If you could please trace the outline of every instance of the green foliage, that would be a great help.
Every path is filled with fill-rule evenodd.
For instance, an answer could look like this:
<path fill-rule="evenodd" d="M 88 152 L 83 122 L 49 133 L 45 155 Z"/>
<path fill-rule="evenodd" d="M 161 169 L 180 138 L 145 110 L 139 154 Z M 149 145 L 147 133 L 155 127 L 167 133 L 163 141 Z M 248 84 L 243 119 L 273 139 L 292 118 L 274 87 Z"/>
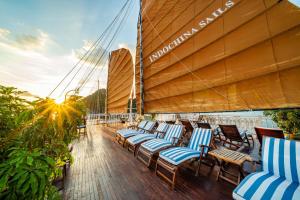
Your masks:
<path fill-rule="evenodd" d="M 94 113 L 105 113 L 105 109 L 106 95 L 106 89 L 100 89 L 98 90 L 92 94 L 86 97 L 85 100 L 86 106 L 89 110 L 89 112 Z"/>
<path fill-rule="evenodd" d="M 0 162 L 0 199 L 60 199 L 60 195 L 52 184 L 53 180 L 62 175 L 62 168 L 68 160 L 72 162 L 72 158 L 68 146 L 73 140 L 79 137 L 77 130 L 77 126 L 82 123 L 83 116 L 86 112 L 84 99 L 77 96 L 72 96 L 61 104 L 56 104 L 53 99 L 40 99 L 34 102 L 28 102 L 18 96 L 22 93 L 14 88 L 0 86 Z"/>
<path fill-rule="evenodd" d="M 53 173 L 55 168 L 55 163 L 54 159 L 48 156 L 40 149 L 34 149 L 33 151 L 23 148 L 13 148 L 9 154 L 8 158 L 5 162 L 0 164 L 0 199 L 42 199 L 46 196 L 56 195 L 57 191 L 53 190 L 52 181 L 54 177 L 55 177 Z"/>
<path fill-rule="evenodd" d="M 264 115 L 267 116 L 271 117 L 271 118 L 278 126 L 280 128 L 286 132 L 287 133 L 298 133 L 300 130 L 300 110 L 298 109 L 294 109 L 292 110 L 280 110 L 264 111 Z"/>
<path fill-rule="evenodd" d="M 19 91 L 15 88 L 11 87 L 5 87 L 0 85 L 0 137 L 2 138 L 6 136 L 7 132 L 11 131 L 20 125 L 20 121 L 15 119 L 19 117 L 22 112 L 27 111 L 30 107 L 30 102 L 29 102 L 24 99 L 20 98 L 20 94 L 24 93 Z"/>

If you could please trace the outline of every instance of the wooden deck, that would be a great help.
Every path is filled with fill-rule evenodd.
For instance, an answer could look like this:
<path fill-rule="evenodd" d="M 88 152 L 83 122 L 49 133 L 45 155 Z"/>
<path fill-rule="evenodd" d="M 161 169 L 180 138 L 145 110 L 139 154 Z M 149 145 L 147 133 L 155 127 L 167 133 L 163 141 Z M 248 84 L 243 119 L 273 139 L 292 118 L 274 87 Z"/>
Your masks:
<path fill-rule="evenodd" d="M 174 191 L 170 190 L 169 185 L 160 178 L 156 176 L 153 169 L 148 169 L 129 152 L 120 145 L 112 142 L 114 134 L 111 128 L 92 126 L 88 128 L 88 136 L 80 139 L 80 141 L 76 142 L 73 150 L 74 162 L 68 172 L 65 184 L 64 199 L 86 199 L 90 200 L 99 199 L 124 199 L 128 200 L 141 199 L 209 199 L 232 199 L 231 194 L 234 186 L 229 183 L 222 181 L 216 182 L 216 168 L 211 172 L 209 167 L 202 165 L 199 177 L 195 177 L 193 171 L 186 169 L 182 169 L 179 174 L 178 183 Z"/>

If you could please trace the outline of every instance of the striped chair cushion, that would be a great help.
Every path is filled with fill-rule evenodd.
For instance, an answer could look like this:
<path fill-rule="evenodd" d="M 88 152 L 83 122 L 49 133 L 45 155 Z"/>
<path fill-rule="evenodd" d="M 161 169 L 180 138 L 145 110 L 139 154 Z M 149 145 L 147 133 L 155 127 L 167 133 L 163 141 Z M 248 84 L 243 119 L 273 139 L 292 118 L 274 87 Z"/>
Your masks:
<path fill-rule="evenodd" d="M 135 145 L 148 140 L 153 139 L 157 137 L 157 133 L 153 133 L 155 134 L 139 134 L 132 137 L 128 139 L 128 141 L 131 145 Z M 161 131 L 165 131 L 167 127 L 168 129 L 168 124 L 164 123 L 163 123 L 159 124 L 159 125 L 156 130 Z M 150 123 L 149 121 L 148 124 Z"/>
<path fill-rule="evenodd" d="M 160 151 L 159 157 L 165 160 L 174 165 L 178 165 L 183 162 L 192 158 L 199 158 L 200 156 L 200 151 L 198 151 L 185 147 L 173 147 L 175 148 L 168 149 L 161 152 Z"/>
<path fill-rule="evenodd" d="M 204 145 L 209 146 L 211 141 L 212 135 L 211 129 L 209 129 L 195 128 L 191 137 L 188 147 L 177 147 L 166 150 L 161 152 L 159 156 L 161 158 L 165 160 L 174 165 L 178 165 L 183 162 L 192 158 L 199 158 L 201 153 L 200 145 Z M 205 153 L 207 153 L 208 149 L 206 147 L 205 149 Z"/>
<path fill-rule="evenodd" d="M 299 183 L 295 182 L 291 182 L 281 177 L 276 176 L 270 173 L 264 172 L 257 172 L 249 175 L 245 178 L 233 192 L 233 198 L 237 200 L 252 199 L 257 199 L 270 200 L 268 199 L 277 200 L 300 200 L 300 190 Z"/>
<path fill-rule="evenodd" d="M 160 123 L 156 130 L 162 132 L 166 132 L 169 127 L 169 125 L 168 124 L 163 122 L 164 123 Z M 155 132 L 155 135 L 160 135 L 160 133 Z"/>
<path fill-rule="evenodd" d="M 142 143 L 142 145 L 141 146 L 149 151 L 154 153 L 155 152 L 162 148 L 164 148 L 168 147 L 172 145 L 172 143 L 166 140 L 162 139 L 152 139 L 152 140 Z"/>
<path fill-rule="evenodd" d="M 183 126 L 181 125 L 170 125 L 163 139 L 172 143 L 172 139 L 173 137 L 180 138 L 183 130 Z"/>
<path fill-rule="evenodd" d="M 131 131 L 135 129 L 131 129 L 125 128 L 126 129 L 122 129 L 115 131 L 119 134 L 125 134 L 129 131 Z M 143 120 L 145 121 L 141 121 L 138 126 L 138 129 L 144 128 L 147 122 L 148 121 Z"/>
<path fill-rule="evenodd" d="M 300 199 L 300 189 L 299 185 L 300 179 L 300 144 L 299 142 L 275 138 L 268 137 L 264 137 L 263 142 L 262 155 L 263 171 L 250 174 L 245 178 L 233 192 L 233 198 L 236 199 Z"/>
<path fill-rule="evenodd" d="M 195 128 L 192 135 L 189 143 L 188 148 L 192 149 L 196 151 L 200 151 L 200 145 L 202 145 L 209 146 L 211 141 L 212 136 L 212 132 L 211 129 Z M 208 149 L 206 147 L 205 149 L 205 153 L 207 153 Z"/>
<path fill-rule="evenodd" d="M 127 130 L 120 133 L 119 134 L 121 137 L 126 138 L 140 134 L 142 134 L 145 132 L 141 130 L 139 130 L 127 129 Z"/>
<path fill-rule="evenodd" d="M 289 140 L 280 139 L 268 137 L 264 137 L 262 147 L 262 159 L 263 171 L 268 172 L 273 174 L 287 179 L 292 182 L 300 182 L 300 142 Z"/>
<path fill-rule="evenodd" d="M 146 131 L 151 131 L 154 127 L 156 123 L 157 122 L 150 121 L 149 120 L 144 128 Z"/>
<path fill-rule="evenodd" d="M 132 137 L 131 137 L 127 140 L 129 144 L 134 145 L 138 144 L 145 141 L 156 138 L 156 135 L 154 134 L 140 134 L 136 135 Z"/>
<path fill-rule="evenodd" d="M 144 128 L 146 126 L 147 122 L 148 121 L 144 120 L 140 122 L 138 126 L 138 128 Z"/>

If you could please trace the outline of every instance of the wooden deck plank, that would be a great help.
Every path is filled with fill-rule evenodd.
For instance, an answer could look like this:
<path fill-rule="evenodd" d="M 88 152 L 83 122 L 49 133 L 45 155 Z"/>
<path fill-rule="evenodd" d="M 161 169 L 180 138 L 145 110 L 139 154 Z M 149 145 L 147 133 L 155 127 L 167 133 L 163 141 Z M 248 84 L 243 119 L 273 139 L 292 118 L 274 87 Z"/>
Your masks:
<path fill-rule="evenodd" d="M 169 185 L 159 177 L 156 176 L 153 169 L 149 169 L 124 148 L 120 145 L 113 142 L 113 134 L 112 129 L 105 127 L 89 126 L 87 136 L 82 138 L 74 144 L 73 152 L 74 162 L 68 172 L 65 184 L 64 199 L 92 199 L 99 200 L 140 199 L 168 199 L 172 200 L 181 199 L 232 199 L 231 194 L 234 186 L 226 182 L 218 182 L 215 180 L 216 176 L 216 169 L 209 174 L 210 170 L 207 166 L 203 165 L 199 177 L 195 177 L 193 172 L 187 169 L 181 169 L 178 178 L 178 183 L 174 191 L 170 190 Z"/>

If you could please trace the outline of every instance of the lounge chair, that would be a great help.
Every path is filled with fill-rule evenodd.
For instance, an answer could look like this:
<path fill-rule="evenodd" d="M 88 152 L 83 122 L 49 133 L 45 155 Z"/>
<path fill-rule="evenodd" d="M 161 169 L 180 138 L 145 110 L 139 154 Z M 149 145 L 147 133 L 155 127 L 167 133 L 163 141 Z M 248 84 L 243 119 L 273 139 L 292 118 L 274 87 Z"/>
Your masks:
<path fill-rule="evenodd" d="M 183 125 L 169 125 L 169 127 L 162 139 L 160 138 L 150 140 L 143 143 L 140 146 L 137 153 L 137 158 L 149 167 L 150 167 L 152 161 L 156 161 L 157 155 L 158 157 L 158 152 L 165 149 L 178 144 L 183 133 L 184 128 Z"/>
<path fill-rule="evenodd" d="M 115 139 L 118 143 L 123 144 L 124 147 L 125 142 L 128 137 L 133 136 L 138 134 L 143 133 L 145 132 L 144 128 L 145 128 L 148 122 L 149 121 L 144 120 L 140 122 L 138 126 L 130 126 L 125 129 L 117 130 L 117 133 Z"/>
<path fill-rule="evenodd" d="M 213 140 L 215 141 L 222 142 L 223 140 L 221 135 L 221 131 L 217 128 L 215 129 L 214 129 L 213 133 L 214 135 Z M 211 125 L 209 123 L 205 122 L 197 122 L 198 128 L 211 129 L 212 129 Z"/>
<path fill-rule="evenodd" d="M 223 145 L 227 143 L 231 146 L 229 146 L 230 149 L 232 145 L 233 146 L 237 148 L 239 148 L 245 143 L 247 143 L 250 148 L 250 140 L 252 141 L 253 147 L 254 145 L 254 140 L 251 134 L 247 134 L 247 132 L 246 130 L 241 133 L 239 131 L 236 125 L 219 125 L 220 128 L 225 138 L 223 141 Z"/>
<path fill-rule="evenodd" d="M 266 136 L 271 137 L 284 139 L 284 135 L 282 130 L 280 129 L 274 129 L 258 127 L 256 127 L 254 128 L 257 135 L 258 140 L 261 146 L 260 145 L 260 149 L 261 151 L 262 141 L 263 136 Z"/>
<path fill-rule="evenodd" d="M 266 200 L 270 199 L 279 200 L 279 199 L 286 200 L 300 200 L 300 188 L 299 184 L 300 180 L 300 142 L 293 141 L 276 138 L 267 137 L 263 137 L 262 152 L 262 171 L 253 173 L 249 175 L 234 189 L 233 194 L 233 198 L 237 200 L 254 199 L 262 199 Z"/>
<path fill-rule="evenodd" d="M 158 137 L 163 134 L 165 134 L 169 126 L 167 123 L 160 123 L 156 130 L 151 133 L 138 134 L 138 135 L 128 138 L 127 141 L 128 146 L 128 150 L 131 151 L 136 155 L 136 151 L 141 143 L 142 143 L 151 139 L 157 138 Z"/>
<path fill-rule="evenodd" d="M 160 152 L 159 155 L 156 166 L 156 171 L 155 169 L 156 174 L 161 176 L 165 179 L 172 184 L 172 189 L 174 189 L 177 173 L 179 166 L 187 161 L 191 161 L 198 160 L 198 166 L 196 172 L 197 177 L 200 168 L 202 159 L 206 158 L 208 152 L 211 147 L 212 135 L 212 130 L 208 129 L 196 128 L 194 130 L 188 146 L 186 147 L 176 147 L 165 150 Z M 166 171 L 173 176 L 171 179 L 165 175 Z"/>

